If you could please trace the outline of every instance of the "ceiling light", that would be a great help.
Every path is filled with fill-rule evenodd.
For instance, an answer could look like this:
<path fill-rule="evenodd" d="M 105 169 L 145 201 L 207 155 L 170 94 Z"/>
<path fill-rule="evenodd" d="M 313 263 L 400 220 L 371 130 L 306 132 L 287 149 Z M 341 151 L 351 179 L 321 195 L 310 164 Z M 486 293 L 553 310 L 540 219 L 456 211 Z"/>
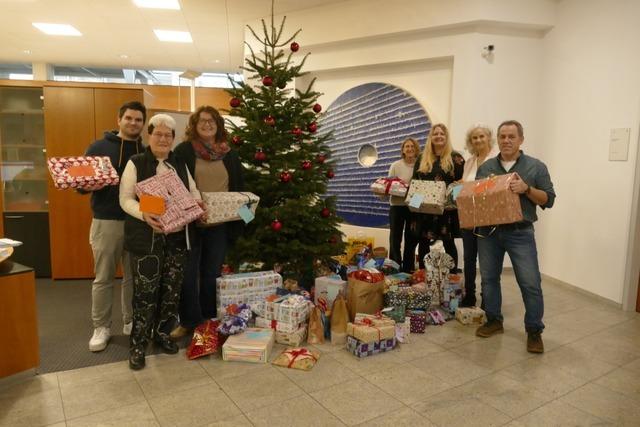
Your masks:
<path fill-rule="evenodd" d="M 191 70 L 187 70 L 182 73 L 178 76 L 181 78 L 192 80 L 193 80 L 196 78 L 201 76 L 201 73 L 197 71 Z"/>
<path fill-rule="evenodd" d="M 24 49 L 23 52 L 23 53 L 27 55 L 31 55 L 32 53 L 32 51 L 28 49 Z"/>
<path fill-rule="evenodd" d="M 153 30 L 157 37 L 160 41 L 175 42 L 188 43 L 192 43 L 192 39 L 190 33 L 185 31 L 181 31 L 159 30 L 155 29 Z"/>
<path fill-rule="evenodd" d="M 50 35 L 76 36 L 83 36 L 77 29 L 70 25 L 66 24 L 39 23 L 38 23 L 32 23 L 32 25 L 44 33 Z"/>
<path fill-rule="evenodd" d="M 119 57 L 121 59 L 127 59 L 130 57 L 126 54 L 120 54 Z"/>
<path fill-rule="evenodd" d="M 178 0 L 134 0 L 135 5 L 141 8 L 169 9 L 176 10 L 180 10 L 180 5 Z"/>

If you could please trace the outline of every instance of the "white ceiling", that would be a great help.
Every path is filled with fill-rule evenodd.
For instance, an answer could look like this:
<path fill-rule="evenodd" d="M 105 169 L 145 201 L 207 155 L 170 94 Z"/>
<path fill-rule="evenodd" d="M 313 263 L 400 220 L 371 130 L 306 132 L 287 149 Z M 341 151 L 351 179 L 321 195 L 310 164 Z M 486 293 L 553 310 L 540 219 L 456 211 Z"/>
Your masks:
<path fill-rule="evenodd" d="M 243 60 L 244 31 L 246 23 L 270 15 L 271 0 L 179 0 L 182 10 L 141 9 L 135 6 L 132 0 L 0 0 L 0 63 L 28 63 L 41 62 L 59 65 L 70 65 L 158 69 L 189 69 L 212 72 L 237 72 Z M 275 0 L 275 14 L 279 15 L 349 0 Z M 82 33 L 82 37 L 48 36 L 33 27 L 31 22 L 64 23 L 72 25 Z M 193 39 L 193 44 L 160 42 L 153 33 L 153 29 L 189 31 Z M 284 34 L 291 34 L 299 28 L 286 28 Z"/>

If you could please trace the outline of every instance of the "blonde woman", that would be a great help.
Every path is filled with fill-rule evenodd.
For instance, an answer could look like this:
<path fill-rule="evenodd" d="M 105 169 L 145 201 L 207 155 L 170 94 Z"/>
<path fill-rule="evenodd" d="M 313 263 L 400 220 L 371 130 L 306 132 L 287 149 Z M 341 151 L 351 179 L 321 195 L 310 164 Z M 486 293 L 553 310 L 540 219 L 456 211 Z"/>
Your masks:
<path fill-rule="evenodd" d="M 467 130 L 466 139 L 466 149 L 471 155 L 467 160 L 464 166 L 463 176 L 462 180 L 465 182 L 474 181 L 476 178 L 476 172 L 480 165 L 486 160 L 497 156 L 499 151 L 493 139 L 491 128 L 483 124 L 476 124 Z M 472 230 L 466 230 L 462 229 L 461 234 L 463 239 L 465 295 L 461 303 L 461 307 L 470 307 L 476 305 L 476 286 L 475 282 L 476 274 L 476 262 L 478 251 L 477 237 Z"/>
<path fill-rule="evenodd" d="M 463 178 L 464 158 L 452 148 L 448 130 L 444 124 L 439 123 L 432 126 L 424 149 L 416 163 L 414 169 L 413 179 L 437 181 L 444 181 L 448 185 Z M 442 240 L 446 252 L 454 259 L 455 265 L 453 270 L 457 272 L 458 254 L 454 241 L 454 237 L 460 237 L 457 210 L 444 211 L 443 215 L 423 214 L 416 214 L 419 245 L 418 255 L 420 268 L 424 268 L 424 256 L 428 253 L 430 244 L 437 240 Z"/>
<path fill-rule="evenodd" d="M 389 219 L 390 229 L 389 243 L 390 251 L 390 258 L 398 263 L 404 272 L 412 272 L 415 267 L 415 249 L 417 242 L 410 226 L 412 217 L 412 213 L 408 209 L 403 197 L 395 196 L 390 196 L 390 203 Z M 409 138 L 404 140 L 401 146 L 401 158 L 391 164 L 388 175 L 390 177 L 397 177 L 409 185 L 412 177 L 416 159 L 420 151 L 419 143 L 414 138 Z M 403 235 L 404 233 L 404 250 L 402 254 L 400 249 Z"/>

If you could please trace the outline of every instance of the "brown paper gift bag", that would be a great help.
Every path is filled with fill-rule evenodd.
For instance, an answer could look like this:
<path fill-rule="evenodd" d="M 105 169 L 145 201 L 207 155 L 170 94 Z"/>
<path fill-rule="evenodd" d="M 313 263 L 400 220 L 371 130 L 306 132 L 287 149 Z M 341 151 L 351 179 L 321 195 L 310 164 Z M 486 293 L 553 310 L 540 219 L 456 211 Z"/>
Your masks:
<path fill-rule="evenodd" d="M 372 283 L 363 281 L 350 277 L 348 279 L 348 286 L 347 305 L 349 313 L 349 319 L 353 322 L 357 313 L 375 314 L 383 308 L 383 300 L 384 280 Z"/>
<path fill-rule="evenodd" d="M 314 307 L 314 308 L 311 312 L 309 320 L 307 342 L 310 344 L 319 344 L 324 343 L 324 329 L 321 312 L 318 307 Z"/>
<path fill-rule="evenodd" d="M 331 312 L 331 343 L 334 345 L 346 345 L 346 332 L 347 324 L 349 321 L 349 315 L 345 299 L 342 293 L 340 292 L 334 301 Z"/>

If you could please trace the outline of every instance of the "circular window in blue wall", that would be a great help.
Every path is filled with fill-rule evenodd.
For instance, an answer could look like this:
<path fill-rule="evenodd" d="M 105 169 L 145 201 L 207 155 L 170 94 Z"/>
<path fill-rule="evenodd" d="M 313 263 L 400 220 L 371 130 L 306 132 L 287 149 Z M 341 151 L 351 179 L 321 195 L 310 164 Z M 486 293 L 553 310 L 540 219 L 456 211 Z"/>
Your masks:
<path fill-rule="evenodd" d="M 333 138 L 328 144 L 336 161 L 336 176 L 328 184 L 328 195 L 337 196 L 337 212 L 347 223 L 358 226 L 381 227 L 388 226 L 389 202 L 381 200 L 371 193 L 370 186 L 375 179 L 387 176 L 390 165 L 400 158 L 400 145 L 406 138 L 415 138 L 423 148 L 428 133 L 431 127 L 431 122 L 426 112 L 416 99 L 401 88 L 386 83 L 367 83 L 350 89 L 339 96 L 329 107 L 320 120 L 322 125 L 319 132 L 323 134 L 333 131 Z"/>

